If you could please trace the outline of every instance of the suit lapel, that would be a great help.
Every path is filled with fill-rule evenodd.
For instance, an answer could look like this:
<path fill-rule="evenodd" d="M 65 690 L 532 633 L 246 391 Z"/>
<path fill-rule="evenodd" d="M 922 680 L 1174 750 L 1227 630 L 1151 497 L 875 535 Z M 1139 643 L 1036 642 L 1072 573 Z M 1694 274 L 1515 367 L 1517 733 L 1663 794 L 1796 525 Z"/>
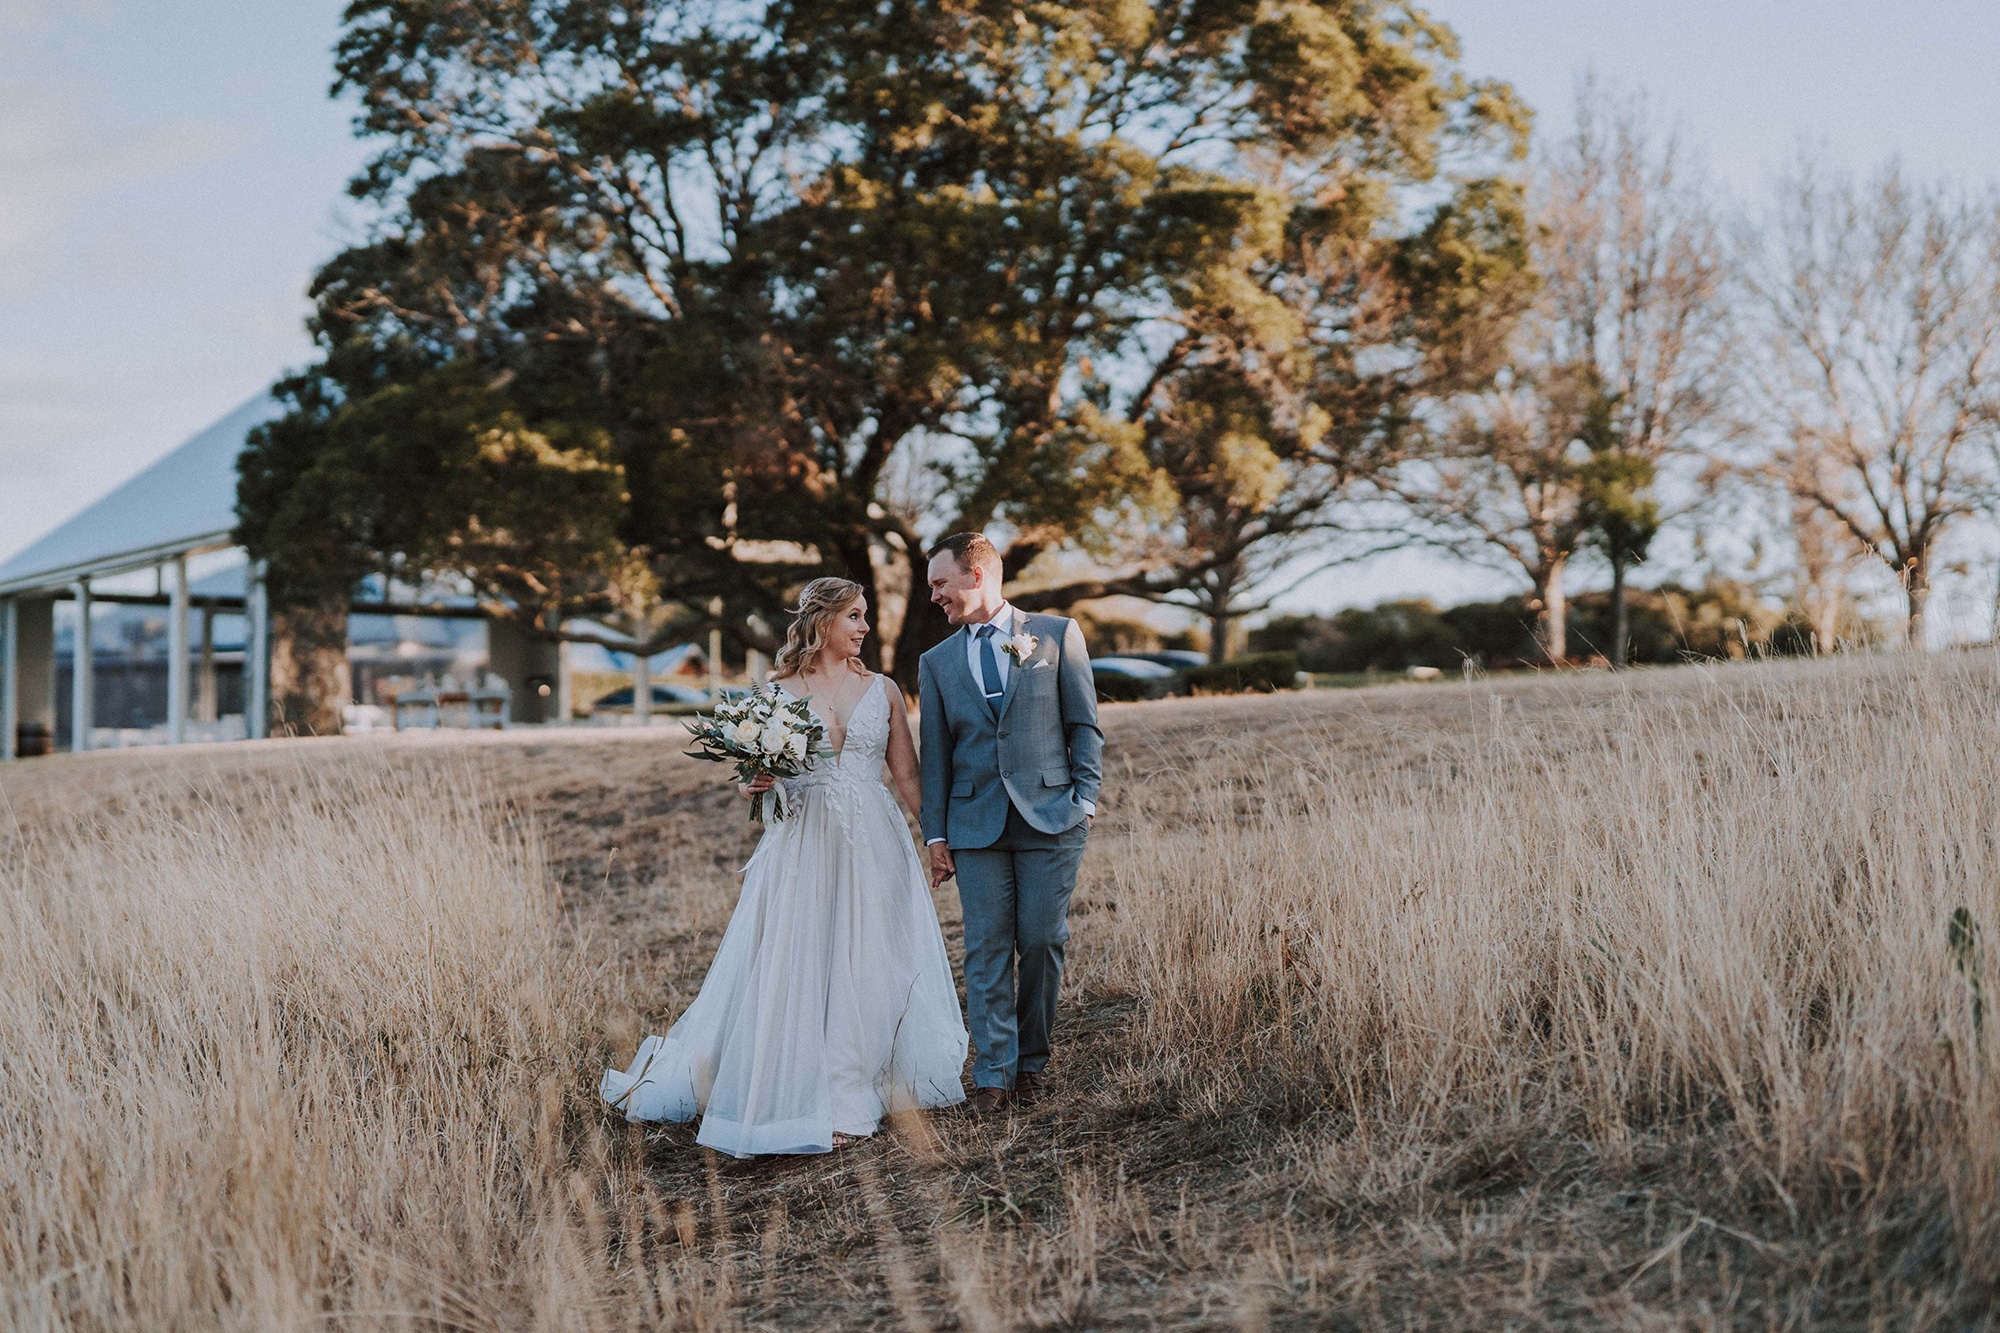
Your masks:
<path fill-rule="evenodd" d="M 996 721 L 1004 720 L 1007 710 L 1016 694 L 1019 683 L 1027 668 L 1027 662 L 1015 660 L 1008 670 L 1007 680 L 996 716 Z M 1010 635 L 1016 635 L 1025 631 L 1026 615 L 1015 609 L 1010 628 Z"/>

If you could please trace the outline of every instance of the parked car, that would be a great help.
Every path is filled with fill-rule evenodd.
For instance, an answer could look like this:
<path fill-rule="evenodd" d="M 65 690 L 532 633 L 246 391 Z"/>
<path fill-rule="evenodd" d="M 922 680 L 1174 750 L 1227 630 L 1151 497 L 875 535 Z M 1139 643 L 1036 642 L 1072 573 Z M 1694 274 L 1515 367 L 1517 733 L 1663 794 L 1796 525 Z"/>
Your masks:
<path fill-rule="evenodd" d="M 655 682 L 651 686 L 652 703 L 656 707 L 705 708 L 709 706 L 708 692 L 704 689 L 667 682 Z M 600 697 L 592 706 L 594 711 L 634 708 L 636 687 L 628 686 Z"/>
<path fill-rule="evenodd" d="M 1091 666 L 1100 698 L 1109 701 L 1130 701 L 1162 698 L 1175 691 L 1180 679 L 1180 673 L 1171 667 L 1130 655 L 1113 655 L 1091 659 Z"/>
<path fill-rule="evenodd" d="M 1207 665 L 1209 660 L 1206 653 L 1190 650 L 1159 650 L 1150 652 L 1120 654 L 1123 656 L 1166 666 L 1176 670 L 1183 670 Z"/>
<path fill-rule="evenodd" d="M 1123 676 L 1138 679 L 1167 679 L 1176 674 L 1176 668 L 1151 661 L 1139 655 L 1113 655 L 1090 659 L 1093 673 Z"/>

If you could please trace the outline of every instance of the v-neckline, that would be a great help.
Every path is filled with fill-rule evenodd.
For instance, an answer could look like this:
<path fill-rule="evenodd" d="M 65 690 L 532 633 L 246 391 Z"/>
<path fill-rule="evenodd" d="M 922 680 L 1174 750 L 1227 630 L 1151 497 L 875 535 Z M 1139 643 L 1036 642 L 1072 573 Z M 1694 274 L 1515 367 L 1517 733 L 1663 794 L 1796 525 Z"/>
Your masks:
<path fill-rule="evenodd" d="M 830 747 L 836 755 L 843 753 L 852 718 L 867 698 L 882 673 L 872 673 L 861 694 L 857 696 L 846 717 L 840 724 L 840 745 Z M 828 730 L 828 739 L 831 743 L 833 720 L 817 708 L 812 696 L 798 694 L 774 680 L 769 683 L 776 689 L 793 699 L 806 703 L 810 711 L 817 715 Z"/>

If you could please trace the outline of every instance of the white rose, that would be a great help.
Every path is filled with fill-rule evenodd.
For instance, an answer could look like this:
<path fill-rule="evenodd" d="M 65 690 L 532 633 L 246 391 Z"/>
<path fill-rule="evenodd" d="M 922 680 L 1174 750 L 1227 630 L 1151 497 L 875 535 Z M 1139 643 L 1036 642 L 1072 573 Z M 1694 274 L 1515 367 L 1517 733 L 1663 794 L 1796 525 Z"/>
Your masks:
<path fill-rule="evenodd" d="M 790 759 L 795 762 L 801 761 L 804 757 L 806 749 L 806 740 L 804 736 L 795 733 L 788 737 L 785 747 L 785 752 Z"/>
<path fill-rule="evenodd" d="M 755 720 L 746 720 L 736 725 L 732 739 L 736 744 L 747 749 L 756 747 L 762 730 Z"/>
<path fill-rule="evenodd" d="M 765 755 L 775 756 L 783 752 L 788 738 L 787 733 L 776 727 L 765 728 L 759 740 L 759 747 Z"/>
<path fill-rule="evenodd" d="M 1024 663 L 1038 645 L 1038 640 L 1033 636 L 1026 633 L 1020 633 L 1011 637 L 1008 642 L 1008 648 L 1017 661 Z"/>

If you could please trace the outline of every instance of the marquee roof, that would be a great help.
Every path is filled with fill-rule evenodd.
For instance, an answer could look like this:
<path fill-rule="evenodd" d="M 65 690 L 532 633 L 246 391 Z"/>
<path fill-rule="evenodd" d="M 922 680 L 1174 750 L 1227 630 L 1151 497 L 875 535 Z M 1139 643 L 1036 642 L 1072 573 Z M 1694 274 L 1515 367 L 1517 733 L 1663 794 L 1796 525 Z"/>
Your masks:
<path fill-rule="evenodd" d="M 84 577 L 100 577 L 150 565 L 190 551 L 226 545 L 235 526 L 236 462 L 250 430 L 282 413 L 282 405 L 262 392 L 0 565 L 0 595 L 59 587 Z"/>

